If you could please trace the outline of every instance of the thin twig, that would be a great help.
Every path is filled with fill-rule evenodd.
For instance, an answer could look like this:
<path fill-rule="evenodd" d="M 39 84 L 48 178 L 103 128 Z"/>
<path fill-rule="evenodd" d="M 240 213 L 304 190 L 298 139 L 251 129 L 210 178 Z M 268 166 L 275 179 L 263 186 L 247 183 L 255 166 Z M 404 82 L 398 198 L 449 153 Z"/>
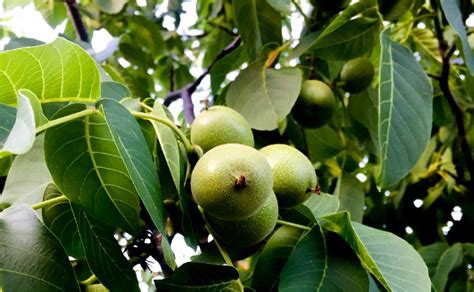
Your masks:
<path fill-rule="evenodd" d="M 89 41 L 87 30 L 81 18 L 81 17 L 76 0 L 65 0 L 65 4 L 74 25 L 75 31 L 76 29 L 76 34 L 79 36 L 80 40 L 88 43 Z"/>
<path fill-rule="evenodd" d="M 442 70 L 440 78 L 438 80 L 440 88 L 448 102 L 454 115 L 457 127 L 461 150 L 468 170 L 471 176 L 470 188 L 474 188 L 472 177 L 474 174 L 474 165 L 470 148 L 466 139 L 466 131 L 464 121 L 464 115 L 463 111 L 457 102 L 452 92 L 449 84 L 450 66 L 450 59 L 456 50 L 456 46 L 453 44 L 450 49 L 444 37 L 443 32 L 439 18 L 435 17 L 434 22 L 436 34 L 439 42 L 439 51 L 442 58 Z"/>
<path fill-rule="evenodd" d="M 164 101 L 164 106 L 169 106 L 173 102 L 181 98 L 183 99 L 184 115 L 187 123 L 191 124 L 194 120 L 195 117 L 194 112 L 194 106 L 191 99 L 192 95 L 205 77 L 210 73 L 210 71 L 217 61 L 221 59 L 239 47 L 241 40 L 240 36 L 236 38 L 235 37 L 234 41 L 218 54 L 214 60 L 196 80 L 182 88 L 178 90 L 173 91 L 168 94 Z"/>

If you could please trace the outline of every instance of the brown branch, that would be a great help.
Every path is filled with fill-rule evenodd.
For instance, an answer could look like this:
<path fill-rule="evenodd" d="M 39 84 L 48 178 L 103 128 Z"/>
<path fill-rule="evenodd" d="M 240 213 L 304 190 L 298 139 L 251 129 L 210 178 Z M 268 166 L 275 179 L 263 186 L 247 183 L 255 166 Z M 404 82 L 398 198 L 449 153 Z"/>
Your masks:
<path fill-rule="evenodd" d="M 205 77 L 210 73 L 210 71 L 217 61 L 221 59 L 239 47 L 241 40 L 240 36 L 235 38 L 233 42 L 220 52 L 212 62 L 205 70 L 196 80 L 180 89 L 170 92 L 165 99 L 163 105 L 168 106 L 173 102 L 181 98 L 183 99 L 184 115 L 187 123 L 191 124 L 194 120 L 195 117 L 194 112 L 194 106 L 191 99 L 192 95 Z"/>
<path fill-rule="evenodd" d="M 88 43 L 89 41 L 87 30 L 81 18 L 81 17 L 76 0 L 65 0 L 65 4 L 69 14 L 72 20 L 77 35 L 79 36 L 80 40 Z"/>
<path fill-rule="evenodd" d="M 474 175 L 474 165 L 469 145 L 466 139 L 466 131 L 464 121 L 464 113 L 453 95 L 449 83 L 450 67 L 450 59 L 456 50 L 456 46 L 453 44 L 450 48 L 443 35 L 443 32 L 439 18 L 435 17 L 434 20 L 436 35 L 439 42 L 439 51 L 442 58 L 442 70 L 441 75 L 438 80 L 441 91 L 447 100 L 450 106 L 454 116 L 458 130 L 458 138 L 459 136 L 461 150 L 464 157 L 467 168 L 471 176 L 470 182 L 469 184 L 471 188 L 474 187 L 472 178 Z"/>

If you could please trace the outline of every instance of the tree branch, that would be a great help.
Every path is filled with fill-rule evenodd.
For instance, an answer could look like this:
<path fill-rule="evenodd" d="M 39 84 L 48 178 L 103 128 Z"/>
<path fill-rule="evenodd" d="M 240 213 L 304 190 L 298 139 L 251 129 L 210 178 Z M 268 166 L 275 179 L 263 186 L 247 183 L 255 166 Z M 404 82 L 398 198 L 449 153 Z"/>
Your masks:
<path fill-rule="evenodd" d="M 72 19 L 76 33 L 79 36 L 80 40 L 88 43 L 89 41 L 87 30 L 81 18 L 81 17 L 76 0 L 65 0 L 65 4 L 69 14 Z"/>
<path fill-rule="evenodd" d="M 163 103 L 165 106 L 169 106 L 173 102 L 181 98 L 183 99 L 184 115 L 187 123 L 191 124 L 194 120 L 195 117 L 194 112 L 194 107 L 191 99 L 192 95 L 205 77 L 210 73 L 210 71 L 217 61 L 221 59 L 239 47 L 241 40 L 240 36 L 235 38 L 233 42 L 220 52 L 212 62 L 197 79 L 193 82 L 178 90 L 173 91 L 168 94 Z"/>
<path fill-rule="evenodd" d="M 467 168 L 471 176 L 471 181 L 469 184 L 472 190 L 473 186 L 474 166 L 470 148 L 466 139 L 466 131 L 464 123 L 464 112 L 458 104 L 452 92 L 449 84 L 450 66 L 450 60 L 456 49 L 454 43 L 450 49 L 449 46 L 444 38 L 442 28 L 438 17 L 434 17 L 434 21 L 436 33 L 439 43 L 439 51 L 442 58 L 442 70 L 441 75 L 438 80 L 440 88 L 448 102 L 454 115 L 457 127 L 461 150 L 464 157 Z"/>

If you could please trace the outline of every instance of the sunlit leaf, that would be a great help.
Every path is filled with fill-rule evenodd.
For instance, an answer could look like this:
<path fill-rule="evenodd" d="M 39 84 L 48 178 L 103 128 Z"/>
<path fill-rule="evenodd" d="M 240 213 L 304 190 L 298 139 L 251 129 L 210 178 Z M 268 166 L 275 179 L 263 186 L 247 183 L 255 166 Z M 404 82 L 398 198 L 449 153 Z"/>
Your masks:
<path fill-rule="evenodd" d="M 249 65 L 249 67 L 242 71 L 237 78 L 231 85 L 226 96 L 226 102 L 228 106 L 234 109 L 244 116 L 252 128 L 259 130 L 272 130 L 278 128 L 279 123 L 291 110 L 297 98 L 300 91 L 302 75 L 300 70 L 292 68 L 286 68 L 278 70 L 265 68 L 263 62 L 259 61 Z"/>
<path fill-rule="evenodd" d="M 16 204 L 17 203 L 26 203 L 31 205 L 36 203 L 41 202 L 44 192 L 47 186 L 52 180 L 51 176 L 46 166 L 44 158 L 44 150 L 43 146 L 44 140 L 44 135 L 39 135 L 32 148 L 24 154 L 17 156 L 11 167 L 6 180 L 2 195 L 0 198 L 0 203 Z"/>
<path fill-rule="evenodd" d="M 437 61 L 441 63 L 442 62 L 441 57 L 439 51 L 439 43 L 433 32 L 430 30 L 424 29 L 414 28 L 411 33 L 411 37 L 412 37 L 414 42 L 419 46 L 430 56 Z"/>
<path fill-rule="evenodd" d="M 3 52 L 0 52 L 0 103 L 4 103 L 10 105 L 16 104 L 16 91 L 20 89 L 29 89 L 37 96 L 40 101 L 60 101 L 66 99 L 80 99 L 94 101 L 100 94 L 99 72 L 93 59 L 81 48 L 77 45 L 62 38 L 57 38 L 53 43 Z"/>
<path fill-rule="evenodd" d="M 177 140 L 173 131 L 167 126 L 161 123 L 155 121 L 151 121 L 155 130 L 159 143 L 162 152 L 165 158 L 167 165 L 172 177 L 176 189 L 179 193 L 181 188 L 180 185 L 180 156 L 178 144 Z M 160 103 L 155 102 L 153 109 L 152 114 L 164 119 L 168 119 L 165 111 Z"/>
<path fill-rule="evenodd" d="M 30 150 L 34 143 L 36 134 L 35 109 L 37 113 L 39 122 L 43 122 L 42 118 L 41 107 L 38 111 L 38 104 L 35 108 L 30 99 L 34 100 L 36 98 L 31 91 L 22 89 L 18 93 L 18 105 L 17 107 L 15 121 L 11 128 L 3 128 L 1 132 L 7 134 L 2 142 L 0 150 L 0 158 L 12 154 L 22 154 Z M 4 109 L 8 111 L 7 115 L 7 119 L 4 123 L 9 124 L 11 120 L 9 119 L 10 111 L 6 108 Z"/>

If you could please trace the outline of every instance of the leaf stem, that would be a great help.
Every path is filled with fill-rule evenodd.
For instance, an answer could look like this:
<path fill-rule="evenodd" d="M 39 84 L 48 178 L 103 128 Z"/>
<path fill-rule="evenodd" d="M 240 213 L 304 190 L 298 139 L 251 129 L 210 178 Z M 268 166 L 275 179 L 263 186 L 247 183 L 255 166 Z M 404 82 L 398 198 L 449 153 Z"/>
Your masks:
<path fill-rule="evenodd" d="M 277 220 L 277 224 L 289 226 L 294 227 L 300 229 L 307 230 L 311 230 L 311 227 L 306 226 L 290 222 L 282 220 Z"/>
<path fill-rule="evenodd" d="M 46 207 L 48 207 L 57 203 L 65 201 L 68 201 L 68 199 L 66 196 L 63 195 L 56 197 L 33 205 L 30 207 L 34 210 L 37 210 Z"/>
<path fill-rule="evenodd" d="M 168 119 L 162 118 L 152 114 L 144 113 L 135 111 L 131 111 L 132 115 L 139 118 L 156 121 L 165 125 L 172 129 L 175 134 L 183 143 L 186 149 L 186 153 L 190 153 L 194 152 L 194 148 L 190 142 L 187 138 L 175 124 Z"/>
<path fill-rule="evenodd" d="M 94 273 L 93 275 L 92 275 L 88 278 L 85 280 L 80 282 L 81 285 L 88 286 L 95 283 L 98 280 L 96 276 L 95 275 Z"/>
<path fill-rule="evenodd" d="M 44 131 L 49 128 L 68 122 L 69 122 L 78 118 L 84 117 L 92 114 L 97 112 L 97 109 L 93 108 L 90 108 L 79 112 L 50 121 L 36 128 L 36 134 L 38 134 Z"/>
<path fill-rule="evenodd" d="M 210 234 L 211 234 L 216 245 L 218 249 L 226 264 L 231 267 L 234 267 L 233 263 L 229 256 L 227 252 L 222 246 L 219 242 L 214 234 L 214 232 L 207 221 L 205 216 L 204 211 L 201 207 L 198 206 L 200 212 L 205 223 L 206 228 Z M 245 290 L 240 278 L 236 281 L 239 286 L 241 291 Z"/>
<path fill-rule="evenodd" d="M 450 71 L 450 60 L 456 49 L 455 43 L 450 48 L 444 37 L 442 23 L 438 17 L 434 17 L 433 20 L 436 34 L 439 44 L 439 52 L 442 59 L 442 69 L 440 78 L 438 80 L 441 91 L 448 102 L 454 115 L 457 127 L 461 153 L 464 157 L 464 161 L 471 177 L 468 183 L 471 190 L 474 189 L 474 183 L 472 179 L 474 175 L 474 162 L 471 154 L 471 150 L 466 138 L 467 133 L 464 122 L 464 111 L 459 105 L 454 96 L 450 87 L 449 81 Z M 435 5 L 435 1 L 431 1 L 432 6 L 437 9 Z"/>
<path fill-rule="evenodd" d="M 140 105 L 147 110 L 151 112 L 153 109 L 153 108 L 149 106 L 145 103 L 144 102 L 140 102 Z"/>

